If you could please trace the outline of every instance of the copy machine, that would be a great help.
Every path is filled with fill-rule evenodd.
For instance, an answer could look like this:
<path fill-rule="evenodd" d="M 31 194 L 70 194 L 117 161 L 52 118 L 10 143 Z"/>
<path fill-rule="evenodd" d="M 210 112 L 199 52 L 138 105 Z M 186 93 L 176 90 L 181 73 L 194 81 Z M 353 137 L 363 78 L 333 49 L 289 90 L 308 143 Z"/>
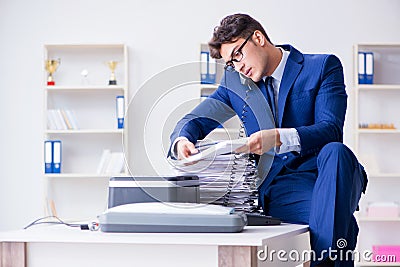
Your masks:
<path fill-rule="evenodd" d="M 199 178 L 194 175 L 184 175 L 180 176 L 155 176 L 117 177 L 113 177 L 109 179 L 108 202 L 108 209 L 123 204 L 149 202 L 180 202 L 199 203 L 200 199 L 199 182 Z"/>
<path fill-rule="evenodd" d="M 195 203 L 157 202 L 149 202 L 145 203 L 135 203 L 120 205 L 109 209 L 98 217 L 101 231 L 106 232 L 238 232 L 242 231 L 247 222 L 247 216 L 242 212 L 234 212 L 234 209 L 218 205 L 210 205 Z"/>
<path fill-rule="evenodd" d="M 235 212 L 234 208 L 215 205 L 199 204 L 200 197 L 198 176 L 188 176 L 158 177 L 112 177 L 109 182 L 109 186 L 108 209 L 98 216 L 101 231 L 106 232 L 241 232 L 247 223 L 247 216 L 242 212 Z"/>

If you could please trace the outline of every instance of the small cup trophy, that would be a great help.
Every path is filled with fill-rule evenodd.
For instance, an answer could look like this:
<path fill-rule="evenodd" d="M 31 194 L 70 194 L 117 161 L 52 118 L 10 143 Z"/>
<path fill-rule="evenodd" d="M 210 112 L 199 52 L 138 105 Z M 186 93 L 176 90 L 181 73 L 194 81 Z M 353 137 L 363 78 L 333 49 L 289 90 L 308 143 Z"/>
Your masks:
<path fill-rule="evenodd" d="M 89 71 L 87 69 L 83 69 L 81 72 L 82 79 L 81 80 L 81 84 L 83 85 L 87 85 L 89 84 L 88 77 Z"/>
<path fill-rule="evenodd" d="M 45 60 L 45 68 L 48 73 L 47 84 L 49 86 L 54 86 L 55 84 L 55 82 L 53 78 L 53 74 L 56 70 L 60 64 L 60 59 L 48 59 L 50 60 Z"/>
<path fill-rule="evenodd" d="M 115 75 L 115 70 L 118 63 L 117 61 L 108 61 L 107 64 L 111 71 L 110 79 L 109 81 L 109 85 L 117 85 L 117 83 Z"/>

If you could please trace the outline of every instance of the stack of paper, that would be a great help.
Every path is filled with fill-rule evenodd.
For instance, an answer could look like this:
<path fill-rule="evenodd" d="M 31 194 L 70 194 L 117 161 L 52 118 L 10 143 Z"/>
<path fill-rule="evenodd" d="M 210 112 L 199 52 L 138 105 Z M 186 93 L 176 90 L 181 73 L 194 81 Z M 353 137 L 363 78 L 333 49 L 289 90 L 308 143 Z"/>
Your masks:
<path fill-rule="evenodd" d="M 246 144 L 247 138 L 229 141 L 224 141 L 212 143 L 199 142 L 196 146 L 200 151 L 199 153 L 183 160 L 174 161 L 174 166 L 179 174 L 193 174 L 198 176 L 200 184 L 200 199 L 201 203 L 206 203 L 217 204 L 235 208 L 234 210 L 250 212 L 257 208 L 256 203 L 257 196 L 256 181 L 257 177 L 256 166 L 254 160 L 250 160 L 248 154 L 232 154 L 237 148 Z"/>

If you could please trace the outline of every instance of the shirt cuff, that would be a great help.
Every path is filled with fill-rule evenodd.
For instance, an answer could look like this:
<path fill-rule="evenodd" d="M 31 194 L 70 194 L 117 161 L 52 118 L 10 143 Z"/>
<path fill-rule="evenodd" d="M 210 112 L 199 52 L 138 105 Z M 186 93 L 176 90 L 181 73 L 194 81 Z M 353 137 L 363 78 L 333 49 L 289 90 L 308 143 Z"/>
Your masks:
<path fill-rule="evenodd" d="M 301 150 L 300 142 L 300 138 L 296 129 L 294 128 L 279 128 L 281 129 L 277 129 L 280 135 L 281 146 L 280 146 L 276 148 L 276 152 L 277 154 L 281 154 L 294 151 L 295 152 L 300 152 Z"/>
<path fill-rule="evenodd" d="M 177 137 L 174 141 L 171 146 L 171 151 L 170 151 L 172 156 L 174 159 L 178 159 L 178 157 L 176 147 L 177 142 L 183 140 L 187 140 L 188 142 L 188 139 L 187 138 L 182 136 L 183 137 Z"/>

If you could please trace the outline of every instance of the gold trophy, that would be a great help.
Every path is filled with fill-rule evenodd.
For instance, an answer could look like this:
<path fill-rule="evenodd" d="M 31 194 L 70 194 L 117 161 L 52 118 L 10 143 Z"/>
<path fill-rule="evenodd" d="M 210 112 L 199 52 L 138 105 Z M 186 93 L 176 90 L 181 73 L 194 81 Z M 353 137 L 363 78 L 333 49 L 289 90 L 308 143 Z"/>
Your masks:
<path fill-rule="evenodd" d="M 107 64 L 111 71 L 110 79 L 109 81 L 109 85 L 117 85 L 117 83 L 115 75 L 115 70 L 118 63 L 117 61 L 108 61 Z"/>
<path fill-rule="evenodd" d="M 56 70 L 60 64 L 60 59 L 54 60 L 56 59 L 48 59 L 50 60 L 45 60 L 45 68 L 48 73 L 47 84 L 48 86 L 52 85 L 51 86 L 55 85 L 55 82 L 53 78 L 53 74 Z"/>

